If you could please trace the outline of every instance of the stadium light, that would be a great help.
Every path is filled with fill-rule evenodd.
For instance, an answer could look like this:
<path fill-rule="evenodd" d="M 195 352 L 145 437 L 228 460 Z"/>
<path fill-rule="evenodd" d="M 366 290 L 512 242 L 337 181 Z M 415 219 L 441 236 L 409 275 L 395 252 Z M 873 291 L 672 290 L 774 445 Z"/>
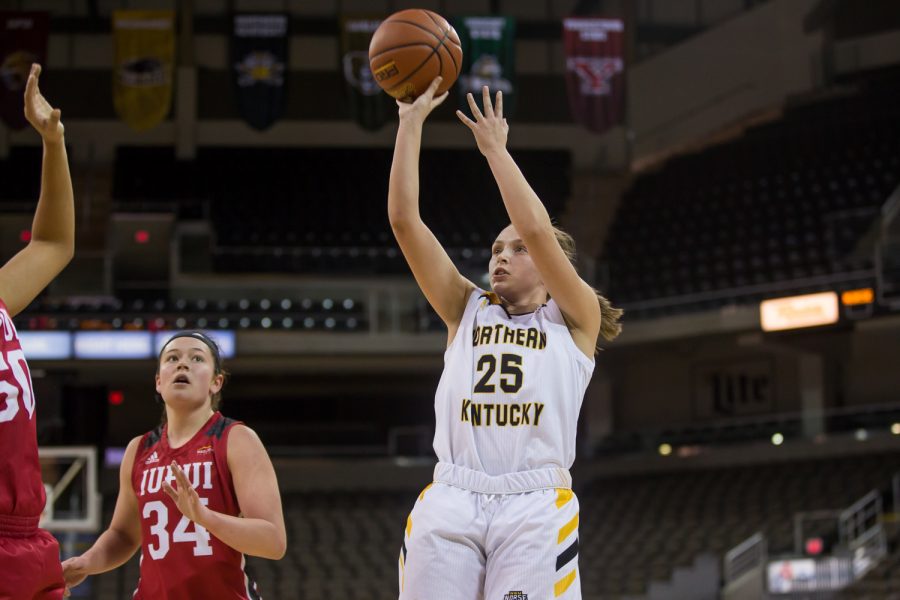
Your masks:
<path fill-rule="evenodd" d="M 667 456 L 671 455 L 672 451 L 672 447 L 669 443 L 664 443 L 659 446 L 658 450 L 659 454 L 663 456 Z"/>
<path fill-rule="evenodd" d="M 841 293 L 841 303 L 846 306 L 853 306 L 871 304 L 874 302 L 874 290 L 871 288 L 859 288 L 861 289 L 848 290 Z"/>
<path fill-rule="evenodd" d="M 899 423 L 894 422 L 891 426 L 890 430 L 893 435 L 900 435 L 900 423 Z"/>
<path fill-rule="evenodd" d="M 771 439 L 771 443 L 774 445 L 779 446 L 784 442 L 784 438 L 783 434 L 777 432 L 772 435 Z"/>
<path fill-rule="evenodd" d="M 838 297 L 834 291 L 767 300 L 760 303 L 760 318 L 763 331 L 777 331 L 826 325 L 837 323 L 839 318 Z"/>
<path fill-rule="evenodd" d="M 822 554 L 824 547 L 824 542 L 822 538 L 818 537 L 806 539 L 805 548 L 807 555 L 816 556 Z"/>
<path fill-rule="evenodd" d="M 854 436 L 857 441 L 866 441 L 868 438 L 868 432 L 865 428 L 860 428 L 855 431 Z"/>

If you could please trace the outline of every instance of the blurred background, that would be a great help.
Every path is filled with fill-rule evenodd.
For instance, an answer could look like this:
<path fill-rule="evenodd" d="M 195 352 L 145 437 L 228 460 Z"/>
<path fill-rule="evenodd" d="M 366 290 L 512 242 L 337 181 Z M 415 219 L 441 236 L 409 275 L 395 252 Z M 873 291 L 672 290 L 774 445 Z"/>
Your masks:
<path fill-rule="evenodd" d="M 900 3 L 893 0 L 377 0 L 191 1 L 1 0 L 0 254 L 5 261 L 27 242 L 40 183 L 41 141 L 21 120 L 22 87 L 31 61 L 42 62 L 41 91 L 62 110 L 76 196 L 77 252 L 69 268 L 17 319 L 40 408 L 38 426 L 51 505 L 46 523 L 62 540 L 65 555 L 83 551 L 108 522 L 118 488 L 117 469 L 126 442 L 160 422 L 153 386 L 156 351 L 169 330 L 209 329 L 224 347 L 231 376 L 222 411 L 256 429 L 276 463 L 288 521 L 289 551 L 282 561 L 249 560 L 263 598 L 388 599 L 397 595 L 397 560 L 407 513 L 432 474 L 433 393 L 442 369 L 446 331 L 417 288 L 391 234 L 386 214 L 387 186 L 397 109 L 371 78 L 365 49 L 378 21 L 400 8 L 426 7 L 449 19 L 461 36 L 465 61 L 460 79 L 426 125 L 421 162 L 422 215 L 466 276 L 484 286 L 490 243 L 507 221 L 496 186 L 472 139 L 453 114 L 463 92 L 487 84 L 506 93 L 512 153 L 553 217 L 577 238 L 582 275 L 626 311 L 622 336 L 600 353 L 579 421 L 575 488 L 581 502 L 579 575 L 585 599 L 900 598 L 897 515 L 900 489 Z M 76 598 L 130 598 L 139 572 L 136 559 L 75 589 Z"/>

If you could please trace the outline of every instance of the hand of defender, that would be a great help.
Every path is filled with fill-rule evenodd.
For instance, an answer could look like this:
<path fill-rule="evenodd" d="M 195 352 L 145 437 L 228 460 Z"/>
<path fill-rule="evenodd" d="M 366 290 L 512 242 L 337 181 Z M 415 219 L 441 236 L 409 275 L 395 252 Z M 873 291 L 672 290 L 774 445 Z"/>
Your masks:
<path fill-rule="evenodd" d="M 426 90 L 411 103 L 407 103 L 397 100 L 398 110 L 400 120 L 413 119 L 423 122 L 432 110 L 444 102 L 450 93 L 446 92 L 436 98 L 434 95 L 442 80 L 441 76 L 437 76 L 432 82 Z"/>
<path fill-rule="evenodd" d="M 64 135 L 64 126 L 60 121 L 61 111 L 52 107 L 43 96 L 39 89 L 38 81 L 41 71 L 41 65 L 34 63 L 25 86 L 24 111 L 27 120 L 38 132 L 46 143 L 55 143 L 61 141 Z"/>
<path fill-rule="evenodd" d="M 176 480 L 177 488 L 173 488 L 167 481 L 163 481 L 163 489 L 175 503 L 184 516 L 195 523 L 200 524 L 204 512 L 207 510 L 201 501 L 196 491 L 192 486 L 182 469 L 173 461 L 170 466 Z"/>
<path fill-rule="evenodd" d="M 496 92 L 496 102 L 492 106 L 489 88 L 485 85 L 482 90 L 483 97 L 484 115 L 479 109 L 471 93 L 467 93 L 467 99 L 474 121 L 468 117 L 460 110 L 455 111 L 458 117 L 474 134 L 478 147 L 482 154 L 486 156 L 491 152 L 504 149 L 506 145 L 509 126 L 503 114 L 502 91 Z"/>
<path fill-rule="evenodd" d="M 64 597 L 69 597 L 71 588 L 75 587 L 84 581 L 84 579 L 88 576 L 87 569 L 84 559 L 80 556 L 76 556 L 68 559 L 62 562 L 63 577 L 65 582 L 66 588 L 64 593 Z"/>

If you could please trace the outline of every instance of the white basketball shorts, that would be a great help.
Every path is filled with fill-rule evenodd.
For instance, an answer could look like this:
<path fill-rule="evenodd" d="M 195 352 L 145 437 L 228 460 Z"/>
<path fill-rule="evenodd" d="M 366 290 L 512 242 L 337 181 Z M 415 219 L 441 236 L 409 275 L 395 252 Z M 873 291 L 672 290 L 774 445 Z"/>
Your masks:
<path fill-rule="evenodd" d="M 399 560 L 399 600 L 581 600 L 580 581 L 577 567 L 579 506 L 564 469 L 516 473 L 495 478 L 463 468 L 439 463 L 432 483 L 420 494 L 408 519 Z"/>

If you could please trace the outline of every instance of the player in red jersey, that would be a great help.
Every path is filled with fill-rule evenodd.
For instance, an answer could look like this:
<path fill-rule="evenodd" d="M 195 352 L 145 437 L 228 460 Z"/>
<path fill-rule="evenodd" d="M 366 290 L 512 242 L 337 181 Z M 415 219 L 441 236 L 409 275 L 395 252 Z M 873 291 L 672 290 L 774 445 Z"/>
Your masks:
<path fill-rule="evenodd" d="M 7 600 L 54 600 L 63 596 L 64 585 L 59 562 L 59 545 L 49 533 L 37 527 L 46 498 L 39 465 L 36 426 L 35 402 L 29 370 L 11 317 L 22 311 L 70 261 L 74 252 L 74 207 L 72 186 L 59 110 L 53 109 L 40 93 L 38 83 L 41 67 L 36 64 L 31 67 L 25 90 L 25 116 L 43 139 L 43 159 L 40 196 L 33 221 L 30 243 L 0 268 L 0 598 Z"/>
<path fill-rule="evenodd" d="M 62 563 L 67 586 L 77 585 L 89 575 L 104 572 L 123 564 L 141 547 L 140 578 L 134 600 L 257 599 L 258 593 L 244 571 L 244 553 L 277 560 L 286 552 L 286 534 L 276 475 L 266 451 L 256 434 L 243 424 L 224 417 L 217 410 L 225 377 L 217 344 L 202 332 L 186 331 L 174 335 L 161 351 L 156 378 L 156 389 L 165 404 L 165 422 L 158 428 L 130 441 L 121 464 L 119 495 L 110 526 L 87 552 Z"/>

